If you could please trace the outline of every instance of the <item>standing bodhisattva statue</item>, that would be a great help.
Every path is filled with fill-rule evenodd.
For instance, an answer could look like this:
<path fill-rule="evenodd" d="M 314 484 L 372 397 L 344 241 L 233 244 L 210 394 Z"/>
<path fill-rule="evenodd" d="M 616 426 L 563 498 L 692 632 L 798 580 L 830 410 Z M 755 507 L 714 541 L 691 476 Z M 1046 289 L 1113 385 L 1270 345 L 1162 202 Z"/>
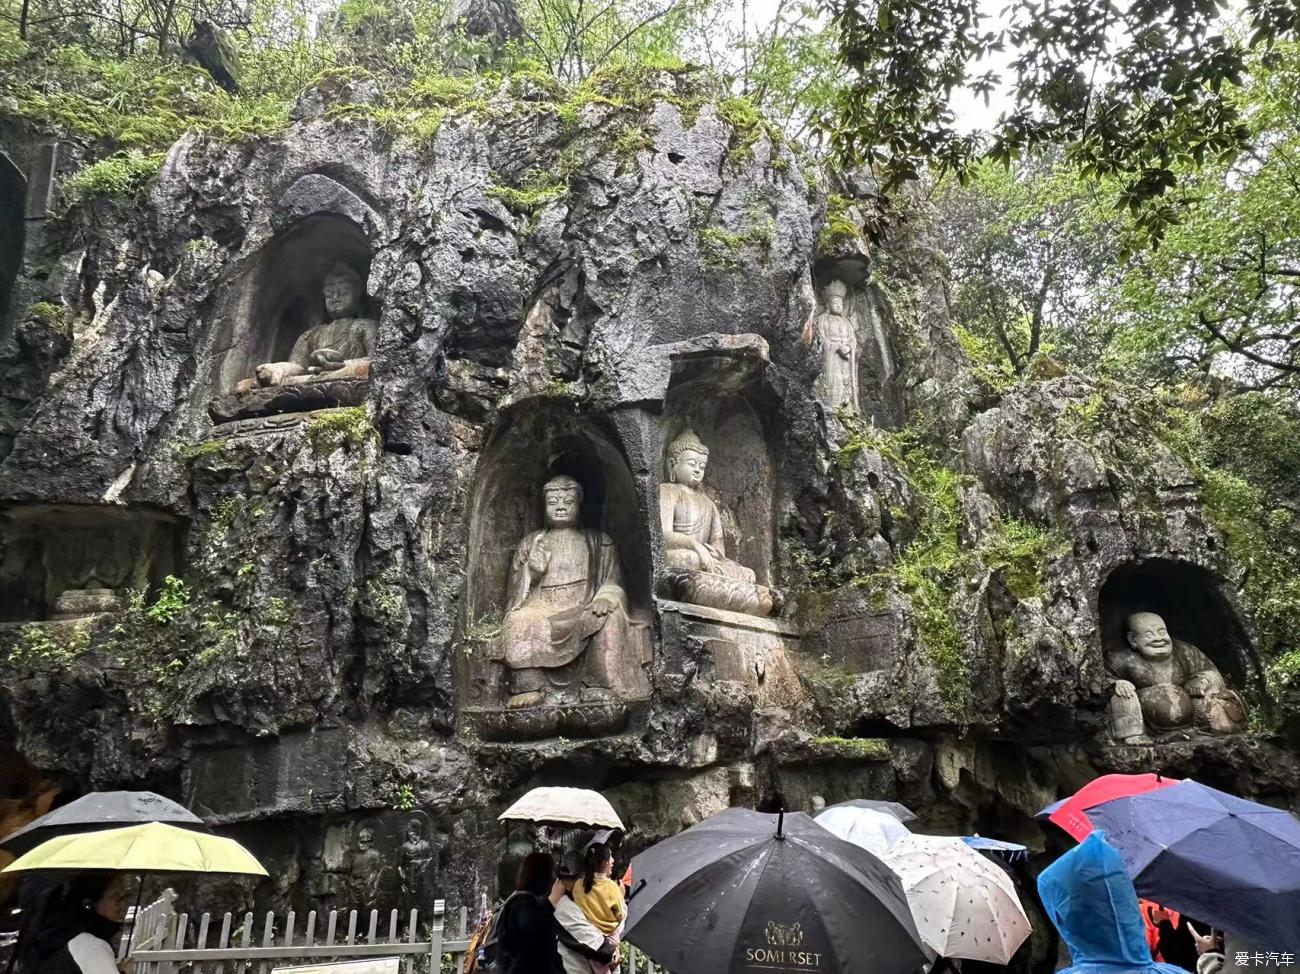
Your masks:
<path fill-rule="evenodd" d="M 726 557 L 721 513 L 715 503 L 700 489 L 708 460 L 708 449 L 691 429 L 687 429 L 670 444 L 667 454 L 667 471 L 671 482 L 660 484 L 659 501 L 666 562 L 670 571 L 678 576 L 684 601 L 755 615 L 769 616 L 774 606 L 770 589 L 756 583 L 756 572 Z"/>
<path fill-rule="evenodd" d="M 491 658 L 504 662 L 508 675 L 510 708 L 532 707 L 545 703 L 610 700 L 613 691 L 645 680 L 640 637 L 630 622 L 617 549 L 611 537 L 598 530 L 578 527 L 583 490 L 576 479 L 563 475 L 549 480 L 543 488 L 546 528 L 528 533 L 517 547 L 511 563 L 506 615 Z"/>
<path fill-rule="evenodd" d="M 844 301 L 848 290 L 843 281 L 833 280 L 824 287 L 825 309 L 816 317 L 816 327 L 822 341 L 822 366 L 817 382 L 818 396 L 834 410 L 847 406 L 855 413 L 859 410 L 858 375 L 858 347 L 856 331 L 852 322 L 844 316 Z"/>
<path fill-rule="evenodd" d="M 1171 638 L 1162 616 L 1152 612 L 1136 612 L 1127 618 L 1127 648 L 1107 654 L 1106 669 L 1115 680 L 1109 714 L 1110 736 L 1123 743 L 1148 743 L 1147 731 L 1164 732 L 1191 727 L 1214 735 L 1244 731 L 1247 710 L 1241 697 L 1228 687 L 1214 663 L 1196 646 Z"/>
<path fill-rule="evenodd" d="M 377 322 L 373 319 L 357 317 L 364 294 L 361 278 L 351 267 L 339 262 L 330 270 L 323 283 L 323 294 L 328 321 L 310 328 L 297 338 L 286 362 L 262 363 L 256 367 L 255 378 L 244 379 L 236 387 L 236 392 L 245 392 L 262 387 L 300 384 L 332 379 L 367 378 L 377 332 Z"/>

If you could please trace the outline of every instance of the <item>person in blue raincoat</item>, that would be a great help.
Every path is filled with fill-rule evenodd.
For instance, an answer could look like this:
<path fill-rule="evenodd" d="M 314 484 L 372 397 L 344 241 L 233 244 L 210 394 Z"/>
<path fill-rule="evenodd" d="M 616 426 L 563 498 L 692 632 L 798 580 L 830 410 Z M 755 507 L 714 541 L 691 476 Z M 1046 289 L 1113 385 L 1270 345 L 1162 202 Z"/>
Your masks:
<path fill-rule="evenodd" d="M 1073 965 L 1056 974 L 1188 974 L 1182 968 L 1153 961 L 1146 939 L 1136 893 L 1119 853 L 1105 842 L 1101 831 L 1094 831 L 1082 844 L 1068 852 L 1040 874 L 1037 888 L 1047 913 L 1070 951 Z"/>

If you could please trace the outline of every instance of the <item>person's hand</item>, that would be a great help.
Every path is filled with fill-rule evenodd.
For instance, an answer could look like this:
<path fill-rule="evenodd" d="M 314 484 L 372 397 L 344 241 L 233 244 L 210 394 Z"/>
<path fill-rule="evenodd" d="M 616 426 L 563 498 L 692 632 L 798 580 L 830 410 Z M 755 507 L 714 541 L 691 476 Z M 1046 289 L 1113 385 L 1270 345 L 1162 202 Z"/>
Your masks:
<path fill-rule="evenodd" d="M 1136 688 L 1130 681 L 1124 680 L 1120 680 L 1115 683 L 1114 690 L 1117 697 L 1121 699 L 1134 699 L 1137 695 Z"/>
<path fill-rule="evenodd" d="M 556 878 L 548 896 L 549 903 L 554 907 L 562 900 L 565 895 L 565 889 L 561 879 Z"/>
<path fill-rule="evenodd" d="M 1208 933 L 1202 934 L 1196 929 L 1195 925 L 1188 921 L 1187 927 L 1194 941 L 1198 956 L 1209 952 L 1222 950 L 1221 937 L 1211 929 Z"/>

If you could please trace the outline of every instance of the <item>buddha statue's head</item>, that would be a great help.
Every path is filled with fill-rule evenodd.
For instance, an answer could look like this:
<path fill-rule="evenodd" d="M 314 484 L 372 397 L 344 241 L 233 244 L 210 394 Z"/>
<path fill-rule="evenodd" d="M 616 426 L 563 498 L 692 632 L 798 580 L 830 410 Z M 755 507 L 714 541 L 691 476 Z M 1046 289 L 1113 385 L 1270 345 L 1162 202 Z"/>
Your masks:
<path fill-rule="evenodd" d="M 834 279 L 825 284 L 823 293 L 825 304 L 828 311 L 833 314 L 842 315 L 844 310 L 844 304 L 847 293 L 847 285 L 842 281 Z"/>
<path fill-rule="evenodd" d="M 707 448 L 689 427 L 673 440 L 668 448 L 667 463 L 669 477 L 672 482 L 695 488 L 701 484 L 707 464 L 709 452 Z"/>
<path fill-rule="evenodd" d="M 1173 641 L 1168 632 L 1164 620 L 1160 615 L 1150 612 L 1138 612 L 1130 615 L 1127 621 L 1127 639 L 1131 647 L 1144 658 L 1150 661 L 1158 661 L 1166 659 L 1173 653 Z"/>
<path fill-rule="evenodd" d="M 326 275 L 323 284 L 323 294 L 327 317 L 331 321 L 342 318 L 356 317 L 360 309 L 363 293 L 363 285 L 359 274 L 349 266 L 341 262 L 335 264 Z"/>
<path fill-rule="evenodd" d="M 548 527 L 572 527 L 577 525 L 579 517 L 583 491 L 579 482 L 571 476 L 561 475 L 548 480 L 543 488 L 546 522 Z"/>

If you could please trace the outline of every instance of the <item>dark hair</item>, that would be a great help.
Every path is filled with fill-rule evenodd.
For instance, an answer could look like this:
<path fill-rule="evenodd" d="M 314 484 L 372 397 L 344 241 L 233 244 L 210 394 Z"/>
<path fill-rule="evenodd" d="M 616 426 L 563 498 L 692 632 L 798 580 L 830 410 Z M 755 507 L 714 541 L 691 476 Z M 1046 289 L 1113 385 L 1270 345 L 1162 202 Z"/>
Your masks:
<path fill-rule="evenodd" d="M 606 860 L 612 856 L 612 852 L 607 845 L 600 843 L 592 843 L 586 849 L 584 855 L 584 864 L 582 881 L 585 892 L 591 892 L 596 878 L 603 866 Z"/>
<path fill-rule="evenodd" d="M 117 926 L 97 918 L 96 905 L 117 874 L 105 871 L 86 871 L 69 876 L 65 873 L 30 873 L 25 876 L 18 897 L 21 910 L 21 920 L 18 939 L 5 974 L 12 970 L 14 960 L 19 959 L 26 970 L 37 970 L 47 957 L 60 950 L 71 939 L 88 928 L 102 930 Z"/>
<path fill-rule="evenodd" d="M 544 852 L 532 852 L 524 858 L 519 867 L 515 887 L 517 891 L 528 891 L 540 896 L 548 895 L 554 883 L 555 875 L 555 864 L 551 854 Z"/>

